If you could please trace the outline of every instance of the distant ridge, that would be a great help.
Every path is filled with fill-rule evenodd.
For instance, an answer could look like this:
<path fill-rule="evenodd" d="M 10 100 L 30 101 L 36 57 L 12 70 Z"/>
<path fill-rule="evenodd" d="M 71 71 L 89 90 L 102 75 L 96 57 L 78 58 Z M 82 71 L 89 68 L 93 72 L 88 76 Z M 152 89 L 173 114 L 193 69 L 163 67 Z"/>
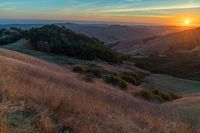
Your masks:
<path fill-rule="evenodd" d="M 113 46 L 113 50 L 114 49 L 120 52 L 125 53 L 132 55 L 146 55 L 157 54 L 161 54 L 178 53 L 185 53 L 189 52 L 196 48 L 196 47 L 200 45 L 200 37 L 199 39 L 200 33 L 200 28 L 195 28 L 197 29 L 192 29 L 173 33 L 160 36 L 157 36 L 149 38 L 138 40 L 129 40 L 121 42 Z"/>

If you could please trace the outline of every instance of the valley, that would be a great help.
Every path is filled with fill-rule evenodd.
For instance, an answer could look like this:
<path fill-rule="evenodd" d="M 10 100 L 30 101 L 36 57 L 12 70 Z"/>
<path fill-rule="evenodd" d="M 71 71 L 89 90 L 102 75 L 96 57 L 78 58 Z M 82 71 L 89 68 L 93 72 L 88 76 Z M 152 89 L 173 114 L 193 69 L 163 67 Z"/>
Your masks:
<path fill-rule="evenodd" d="M 200 133 L 200 0 L 0 0 L 0 133 Z"/>
<path fill-rule="evenodd" d="M 15 37 L 6 44 L 0 45 L 0 84 L 0 92 L 2 99 L 1 106 L 6 108 L 1 108 L 1 127 L 5 130 L 17 130 L 21 133 L 30 132 L 40 132 L 41 130 L 45 132 L 68 132 L 72 133 L 81 132 L 85 133 L 94 132 L 106 132 L 110 133 L 121 132 L 125 132 L 148 133 L 153 132 L 158 133 L 162 132 L 191 133 L 198 133 L 200 118 L 198 117 L 200 109 L 199 106 L 200 81 L 198 81 L 198 56 L 195 54 L 187 54 L 187 58 L 183 55 L 170 55 L 166 57 L 161 57 L 158 55 L 154 55 L 147 57 L 137 58 L 124 55 L 124 52 L 119 53 L 108 47 L 102 42 L 97 39 L 91 38 L 81 34 L 78 34 L 63 27 L 49 26 L 38 27 L 25 32 L 18 29 L 13 29 L 9 35 Z M 17 123 L 27 120 L 27 125 L 21 124 L 13 126 L 13 122 Z M 181 67 L 183 61 L 186 65 Z M 196 60 L 194 63 L 191 58 Z M 70 48 L 70 52 L 66 51 Z M 26 126 L 25 129 L 22 125 Z"/>

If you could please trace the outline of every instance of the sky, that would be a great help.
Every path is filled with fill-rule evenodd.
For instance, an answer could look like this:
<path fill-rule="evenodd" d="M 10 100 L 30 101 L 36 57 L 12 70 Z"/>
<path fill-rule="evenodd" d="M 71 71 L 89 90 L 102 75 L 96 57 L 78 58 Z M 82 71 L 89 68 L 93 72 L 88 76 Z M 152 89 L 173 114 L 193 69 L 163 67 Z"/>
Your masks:
<path fill-rule="evenodd" d="M 66 20 L 89 21 L 112 22 L 135 23 L 148 24 L 171 25 L 184 25 L 184 22 L 186 19 L 190 21 L 192 25 L 200 25 L 200 0 L 0 0 L 0 19 L 36 19 L 59 20 Z"/>

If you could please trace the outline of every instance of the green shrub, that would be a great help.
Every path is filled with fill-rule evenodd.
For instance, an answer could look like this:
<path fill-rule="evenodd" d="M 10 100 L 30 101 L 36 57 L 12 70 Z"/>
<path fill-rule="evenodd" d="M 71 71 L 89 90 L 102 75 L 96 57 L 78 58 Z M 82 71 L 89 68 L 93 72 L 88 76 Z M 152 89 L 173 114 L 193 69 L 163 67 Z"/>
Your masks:
<path fill-rule="evenodd" d="M 139 92 L 135 93 L 135 96 L 142 98 L 149 101 L 162 103 L 165 102 L 174 100 L 179 98 L 181 97 L 170 92 L 166 92 L 156 89 L 151 89 L 149 90 L 142 90 Z"/>
<path fill-rule="evenodd" d="M 104 79 L 105 82 L 109 84 L 116 85 L 114 86 L 119 86 L 121 89 L 126 90 L 128 85 L 127 85 L 126 81 L 125 81 L 118 76 L 105 76 Z"/>
<path fill-rule="evenodd" d="M 139 85 L 141 81 L 141 80 L 138 74 L 137 73 L 129 72 L 124 72 L 121 74 L 121 78 L 126 81 L 134 85 Z"/>
<path fill-rule="evenodd" d="M 87 67 L 87 73 L 89 73 L 96 77 L 99 77 L 99 79 L 102 75 L 100 69 L 94 67 L 94 68 L 89 67 L 88 69 Z"/>
<path fill-rule="evenodd" d="M 77 65 L 73 66 L 73 70 L 72 68 L 73 72 L 74 72 L 86 75 L 89 75 L 96 78 L 100 78 L 104 75 L 107 75 L 107 71 L 100 67 L 96 65 Z"/>

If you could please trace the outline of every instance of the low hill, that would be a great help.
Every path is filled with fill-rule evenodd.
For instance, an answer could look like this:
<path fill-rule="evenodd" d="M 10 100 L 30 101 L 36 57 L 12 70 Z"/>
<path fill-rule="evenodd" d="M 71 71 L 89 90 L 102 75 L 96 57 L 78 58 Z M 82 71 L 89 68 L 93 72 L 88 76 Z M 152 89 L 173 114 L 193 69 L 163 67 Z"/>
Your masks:
<path fill-rule="evenodd" d="M 157 73 L 161 74 L 170 75 L 178 78 L 194 80 L 200 81 L 200 56 L 197 54 L 190 53 L 187 53 L 183 54 L 177 54 L 165 56 L 155 56 L 145 57 L 137 59 L 133 59 L 136 64 L 136 66 L 150 71 L 153 73 Z"/>
<path fill-rule="evenodd" d="M 1 131 L 9 130 L 23 132 L 50 132 L 57 133 L 55 132 L 90 133 L 114 133 L 118 132 L 123 133 L 123 132 L 132 133 L 152 133 L 150 132 L 159 133 L 161 132 L 166 133 L 170 133 L 174 132 L 179 133 L 195 133 L 199 131 L 198 128 L 194 128 L 185 121 L 179 121 L 178 114 L 172 115 L 175 111 L 171 107 L 169 110 L 167 106 L 150 103 L 137 99 L 133 96 L 112 86 L 106 84 L 99 80 L 92 82 L 86 82 L 80 79 L 77 75 L 65 67 L 50 63 L 16 52 L 3 49 L 0 49 L 0 84 L 1 82 L 0 91 L 1 97 L 6 98 L 0 102 L 4 106 L 9 108 L 1 108 L 0 116 L 5 116 L 0 121 Z M 24 120 L 27 122 L 20 125 L 15 124 Z M 175 116 L 177 116 L 176 120 L 174 120 Z"/>
<path fill-rule="evenodd" d="M 74 31 L 74 32 L 86 35 L 90 37 L 98 38 L 99 40 L 104 42 L 106 44 L 110 44 L 118 42 L 122 42 L 128 40 L 138 40 L 146 38 L 155 36 L 168 34 L 170 33 L 182 31 L 185 30 L 181 27 L 173 26 L 156 26 L 128 25 L 117 25 L 97 24 L 86 24 L 68 23 L 55 23 L 55 25 L 59 26 L 63 26 Z M 44 24 L 13 24 L 9 25 L 0 25 L 0 28 L 5 28 L 7 29 L 11 27 L 15 27 L 26 30 L 33 28 L 38 28 L 44 26 Z"/>
<path fill-rule="evenodd" d="M 99 59 L 102 60 L 113 63 L 121 63 L 123 59 L 123 55 L 118 53 L 114 51 L 108 47 L 102 42 L 95 38 L 90 38 L 82 34 L 78 34 L 64 27 L 60 27 L 55 25 L 48 25 L 38 28 L 32 28 L 28 30 L 23 30 L 16 28 L 11 27 L 10 29 L 4 29 L 0 30 L 0 37 L 4 37 L 0 39 L 0 45 L 6 45 L 15 42 L 20 39 L 25 38 L 30 42 L 26 45 L 28 45 L 30 49 L 61 55 L 65 55 L 82 59 L 91 60 Z"/>
<path fill-rule="evenodd" d="M 127 25 L 110 25 L 86 24 L 73 24 L 68 23 L 64 24 L 60 24 L 67 27 L 75 31 L 76 32 L 84 34 L 88 36 L 97 38 L 102 41 L 106 43 L 106 44 L 110 44 L 123 41 L 130 40 L 136 40 L 154 36 L 167 34 L 175 32 L 182 31 L 182 29 L 181 27 L 171 26 L 153 26 Z"/>
<path fill-rule="evenodd" d="M 194 49 L 198 46 L 200 45 L 200 40 L 199 38 L 200 34 L 200 30 L 198 27 L 197 29 L 193 29 L 175 33 L 170 34 L 162 36 L 157 36 L 144 39 L 136 41 L 134 40 L 130 40 L 118 43 L 119 44 L 114 45 L 114 47 L 113 48 L 120 52 L 125 53 L 132 55 L 142 55 L 161 54 L 181 53 L 183 53 L 188 52 Z"/>

